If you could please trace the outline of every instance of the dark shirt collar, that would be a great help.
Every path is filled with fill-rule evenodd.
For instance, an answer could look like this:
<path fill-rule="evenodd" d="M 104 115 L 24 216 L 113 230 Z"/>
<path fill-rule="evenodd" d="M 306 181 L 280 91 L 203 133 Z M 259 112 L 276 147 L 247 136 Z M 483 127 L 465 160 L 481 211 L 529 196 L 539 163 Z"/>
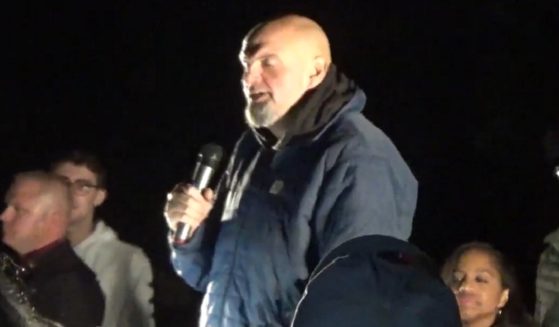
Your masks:
<path fill-rule="evenodd" d="M 40 248 L 36 249 L 21 256 L 21 263 L 25 266 L 31 268 L 35 267 L 37 263 L 40 259 L 43 256 L 47 253 L 56 248 L 65 242 L 65 238 L 61 238 L 50 243 Z"/>

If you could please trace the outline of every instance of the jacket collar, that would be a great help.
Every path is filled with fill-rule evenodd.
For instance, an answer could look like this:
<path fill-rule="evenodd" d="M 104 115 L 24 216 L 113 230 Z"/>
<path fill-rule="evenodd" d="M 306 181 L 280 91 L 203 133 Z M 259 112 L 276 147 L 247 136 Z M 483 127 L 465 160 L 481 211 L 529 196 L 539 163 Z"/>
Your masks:
<path fill-rule="evenodd" d="M 360 111 L 363 109 L 366 99 L 364 92 L 359 89 L 355 82 L 346 77 L 334 64 L 331 64 L 324 80 L 315 88 L 307 92 L 288 112 L 282 119 L 284 125 L 289 127 L 284 138 L 279 141 L 267 128 L 252 129 L 259 143 L 266 147 L 279 149 L 291 143 L 307 140 L 312 140 L 319 136 L 340 114 L 352 108 Z"/>

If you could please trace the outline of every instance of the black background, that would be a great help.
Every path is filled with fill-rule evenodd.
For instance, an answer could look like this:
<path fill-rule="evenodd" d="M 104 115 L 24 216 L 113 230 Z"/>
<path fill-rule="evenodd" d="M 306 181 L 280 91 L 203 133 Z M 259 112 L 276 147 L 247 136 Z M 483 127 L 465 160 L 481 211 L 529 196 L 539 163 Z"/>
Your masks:
<path fill-rule="evenodd" d="M 555 1 L 522 1 L 500 0 L 482 2 L 462 1 L 323 1 L 315 2 L 291 1 L 229 2 L 195 1 L 24 2 L 4 8 L 2 101 L 0 179 L 3 192 L 16 171 L 46 167 L 55 156 L 73 148 L 86 148 L 101 156 L 109 170 L 109 198 L 100 212 L 124 239 L 143 247 L 155 266 L 157 318 L 166 327 L 173 318 L 187 319 L 196 298 L 173 274 L 168 259 L 165 225 L 161 213 L 165 194 L 176 181 L 188 178 L 196 153 L 202 144 L 212 141 L 223 145 L 229 151 L 244 128 L 238 54 L 242 37 L 251 26 L 273 14 L 295 12 L 317 19 L 330 37 L 334 62 L 363 88 L 369 97 L 365 114 L 392 138 L 421 184 L 412 240 L 441 263 L 457 244 L 476 239 L 490 241 L 512 258 L 519 271 L 529 308 L 533 303 L 533 280 L 543 237 L 559 225 L 559 185 L 551 170 L 559 157 L 558 116 L 558 55 L 559 7 Z"/>

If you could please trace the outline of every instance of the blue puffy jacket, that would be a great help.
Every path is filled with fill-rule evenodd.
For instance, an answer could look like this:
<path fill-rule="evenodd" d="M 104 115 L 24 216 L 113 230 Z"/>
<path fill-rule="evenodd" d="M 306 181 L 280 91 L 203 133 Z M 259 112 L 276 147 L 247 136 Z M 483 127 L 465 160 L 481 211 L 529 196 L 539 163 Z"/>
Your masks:
<path fill-rule="evenodd" d="M 318 129 L 292 137 L 285 145 L 274 149 L 263 144 L 257 131 L 246 131 L 238 141 L 219 188 L 217 201 L 210 216 L 186 245 L 172 247 L 172 260 L 175 268 L 188 284 L 205 294 L 201 310 L 200 325 L 216 327 L 243 326 L 288 326 L 310 273 L 323 255 L 345 241 L 362 235 L 379 234 L 405 239 L 410 236 L 417 195 L 417 183 L 410 170 L 389 138 L 361 114 L 366 100 L 365 94 L 356 88 L 342 107 L 338 107 L 330 116 L 323 115 Z"/>

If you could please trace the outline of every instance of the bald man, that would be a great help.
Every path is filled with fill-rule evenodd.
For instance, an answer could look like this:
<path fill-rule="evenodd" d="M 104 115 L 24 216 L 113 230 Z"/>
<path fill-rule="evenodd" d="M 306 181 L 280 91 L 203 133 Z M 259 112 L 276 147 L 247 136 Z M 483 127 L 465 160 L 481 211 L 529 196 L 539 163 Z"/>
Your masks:
<path fill-rule="evenodd" d="M 104 307 L 104 298 L 93 273 L 75 254 L 65 237 L 71 209 L 71 199 L 67 183 L 59 177 L 40 171 L 17 174 L 5 197 L 6 208 L 0 216 L 3 226 L 3 242 L 17 253 L 19 262 L 22 266 L 20 272 L 21 278 L 27 289 L 30 302 L 40 314 L 67 327 L 75 326 L 80 327 L 99 326 L 102 320 Z"/>
<path fill-rule="evenodd" d="M 175 268 L 188 284 L 204 293 L 199 326 L 288 326 L 307 280 L 321 258 L 339 244 L 358 236 L 380 234 L 406 240 L 410 235 L 417 194 L 417 181 L 389 138 L 362 115 L 366 94 L 332 64 L 328 38 L 320 26 L 309 18 L 290 14 L 255 26 L 244 38 L 239 57 L 243 68 L 242 85 L 246 101 L 245 116 L 249 128 L 238 140 L 228 166 L 215 193 L 209 189 L 199 191 L 188 185 L 178 184 L 167 197 L 164 213 L 171 232 L 175 231 L 178 221 L 187 224 L 192 232 L 185 242 L 172 243 L 172 260 Z"/>

